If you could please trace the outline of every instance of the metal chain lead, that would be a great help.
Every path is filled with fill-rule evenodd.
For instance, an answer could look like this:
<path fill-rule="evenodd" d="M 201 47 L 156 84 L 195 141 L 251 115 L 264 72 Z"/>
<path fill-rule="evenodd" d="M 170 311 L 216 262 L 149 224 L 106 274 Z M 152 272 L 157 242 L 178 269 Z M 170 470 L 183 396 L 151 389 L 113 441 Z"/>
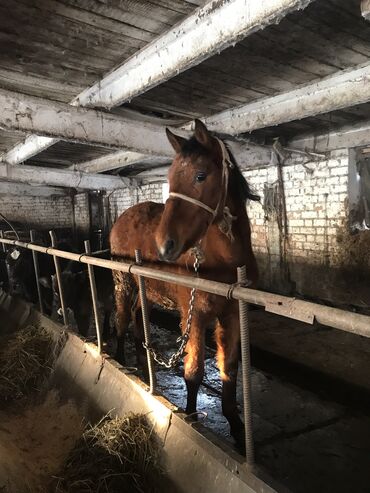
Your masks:
<path fill-rule="evenodd" d="M 149 346 L 143 343 L 144 348 L 148 350 L 152 355 L 155 361 L 160 365 L 165 367 L 169 369 L 175 367 L 184 354 L 186 345 L 189 339 L 191 327 L 194 308 L 195 300 L 195 296 L 196 288 L 192 288 L 190 295 L 188 312 L 187 319 L 186 328 L 184 333 L 175 341 L 180 344 L 176 352 L 171 355 L 168 360 L 165 360 L 160 354 L 156 352 L 152 346 Z M 194 248 L 192 252 L 195 258 L 193 265 L 194 271 L 198 277 L 201 255 L 198 248 Z"/>

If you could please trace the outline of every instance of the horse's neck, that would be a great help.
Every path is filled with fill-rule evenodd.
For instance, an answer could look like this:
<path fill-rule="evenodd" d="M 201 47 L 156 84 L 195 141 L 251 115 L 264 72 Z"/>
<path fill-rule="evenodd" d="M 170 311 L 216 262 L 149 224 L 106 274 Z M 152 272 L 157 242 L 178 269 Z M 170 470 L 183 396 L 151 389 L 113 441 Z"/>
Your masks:
<path fill-rule="evenodd" d="M 207 259 L 207 253 L 219 259 L 224 258 L 228 263 L 232 258 L 236 263 L 240 263 L 244 258 L 250 248 L 250 229 L 249 220 L 244 206 L 238 206 L 230 204 L 228 207 L 230 207 L 230 211 L 234 218 L 231 225 L 231 235 L 226 235 L 220 228 L 219 222 L 212 225 L 209 229 L 204 239 L 203 244 L 205 255 Z"/>

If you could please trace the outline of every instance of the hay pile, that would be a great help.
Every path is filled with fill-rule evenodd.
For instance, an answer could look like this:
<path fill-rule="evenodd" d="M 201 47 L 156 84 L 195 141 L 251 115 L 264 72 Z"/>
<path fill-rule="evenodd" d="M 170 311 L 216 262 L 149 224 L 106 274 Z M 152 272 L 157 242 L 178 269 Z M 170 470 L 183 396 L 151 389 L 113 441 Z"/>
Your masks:
<path fill-rule="evenodd" d="M 0 403 L 9 402 L 28 396 L 32 393 L 40 391 L 45 380 L 49 375 L 58 351 L 58 345 L 51 335 L 45 328 L 30 326 L 16 332 L 7 338 L 0 339 Z"/>
<path fill-rule="evenodd" d="M 61 473 L 51 486 L 50 492 L 61 493 L 108 493 L 155 492 L 154 481 L 160 474 L 157 448 L 152 430 L 144 415 L 130 414 L 123 417 L 113 418 L 106 416 L 96 425 L 88 427 L 70 454 Z"/>

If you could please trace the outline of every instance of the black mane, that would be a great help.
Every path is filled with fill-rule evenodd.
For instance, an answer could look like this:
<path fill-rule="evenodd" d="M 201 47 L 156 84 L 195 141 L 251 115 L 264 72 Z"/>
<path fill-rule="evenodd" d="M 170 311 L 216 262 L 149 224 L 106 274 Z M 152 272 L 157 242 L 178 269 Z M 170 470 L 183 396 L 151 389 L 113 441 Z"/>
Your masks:
<path fill-rule="evenodd" d="M 233 168 L 231 176 L 233 176 L 235 180 L 236 189 L 239 196 L 241 200 L 245 202 L 248 200 L 256 201 L 260 201 L 260 196 L 255 193 L 250 186 L 246 179 L 243 175 L 233 155 L 228 146 L 227 145 L 228 154 L 229 152 L 230 159 L 234 167 Z"/>

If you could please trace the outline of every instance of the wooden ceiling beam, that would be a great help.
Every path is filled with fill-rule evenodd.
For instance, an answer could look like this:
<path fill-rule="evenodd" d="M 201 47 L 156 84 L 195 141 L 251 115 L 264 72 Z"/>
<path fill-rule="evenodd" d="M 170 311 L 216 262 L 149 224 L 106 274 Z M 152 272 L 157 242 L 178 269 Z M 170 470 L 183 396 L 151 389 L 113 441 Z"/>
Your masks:
<path fill-rule="evenodd" d="M 32 185 L 24 183 L 4 182 L 0 181 L 0 196 L 5 195 L 14 195 L 20 197 L 27 196 L 40 197 L 64 196 L 69 194 L 69 190 L 65 188 L 60 188 L 45 186 L 36 185 Z"/>
<path fill-rule="evenodd" d="M 97 110 L 71 106 L 67 104 L 0 89 L 0 127 L 6 130 L 14 130 L 37 134 L 43 145 L 43 137 L 101 146 L 105 146 L 114 149 L 121 149 L 127 147 L 131 150 L 152 154 L 172 157 L 173 150 L 166 137 L 164 127 L 147 122 L 143 122 Z M 3 155 L 2 160 L 7 158 Z"/>
<path fill-rule="evenodd" d="M 70 104 L 75 105 L 110 108 L 122 104 L 199 63 L 217 53 L 236 43 L 250 34 L 271 24 L 278 22 L 289 13 L 305 7 L 314 0 L 266 0 L 262 1 L 250 0 L 225 0 L 218 2 L 211 0 L 154 41 L 150 43 L 90 88 L 79 94 Z M 39 140 L 37 136 L 30 136 L 24 146 L 19 144 L 16 151 L 11 150 L 3 155 L 3 161 L 15 164 L 22 163 L 58 141 L 52 138 Z"/>
<path fill-rule="evenodd" d="M 0 127 L 9 130 L 14 130 L 38 134 L 38 139 L 53 138 L 92 145 L 105 146 L 114 149 L 125 148 L 125 153 L 129 150 L 140 154 L 139 159 L 146 155 L 149 162 L 158 161 L 158 156 L 171 160 L 174 155 L 174 151 L 167 139 L 164 126 L 132 119 L 92 109 L 78 107 L 0 89 Z M 271 157 L 271 150 L 267 147 L 246 143 L 226 140 L 239 164 L 243 166 L 256 161 L 260 164 L 269 162 Z M 103 171 L 104 165 L 104 160 L 110 161 L 109 168 L 113 170 L 116 153 L 109 158 L 106 156 L 93 165 L 86 165 L 84 171 L 88 168 Z M 190 132 L 174 129 L 175 132 L 190 137 Z M 116 164 L 119 168 L 122 163 L 118 160 Z M 1 160 L 7 159 L 5 154 Z"/>
<path fill-rule="evenodd" d="M 289 13 L 295 10 L 304 8 L 313 0 L 227 0 L 216 2 L 212 0 L 145 47 L 93 86 L 80 94 L 76 99 L 78 105 L 111 108 L 129 100 L 168 80 L 233 45 L 247 36 L 271 24 L 278 22 Z"/>
<path fill-rule="evenodd" d="M 370 20 L 370 0 L 361 0 L 361 13 L 363 17 L 367 20 Z"/>
<path fill-rule="evenodd" d="M 287 142 L 286 146 L 289 148 L 312 151 L 319 153 L 340 149 L 366 146 L 370 145 L 370 119 L 353 125 L 348 125 L 342 126 L 327 132 L 316 133 L 298 136 Z"/>
<path fill-rule="evenodd" d="M 149 166 L 152 164 L 164 164 L 170 161 L 170 157 L 150 156 L 149 155 L 132 151 L 122 150 L 90 160 L 72 165 L 70 168 L 71 169 L 93 173 L 99 173 L 109 171 L 126 167 L 137 164 L 146 164 Z"/>
<path fill-rule="evenodd" d="M 129 181 L 123 178 L 106 175 L 85 173 L 76 171 L 52 168 L 33 166 L 22 166 L 16 165 L 0 164 L 0 180 L 5 181 L 38 185 L 45 186 L 54 186 L 72 188 L 80 190 L 111 190 L 122 189 L 129 185 Z"/>
<path fill-rule="evenodd" d="M 365 103 L 370 101 L 370 62 L 354 69 L 338 72 L 324 79 L 303 86 L 297 89 L 266 98 L 229 110 L 213 115 L 204 119 L 208 128 L 213 131 L 230 135 L 236 135 L 309 117 Z M 186 127 L 191 129 L 191 124 Z"/>

